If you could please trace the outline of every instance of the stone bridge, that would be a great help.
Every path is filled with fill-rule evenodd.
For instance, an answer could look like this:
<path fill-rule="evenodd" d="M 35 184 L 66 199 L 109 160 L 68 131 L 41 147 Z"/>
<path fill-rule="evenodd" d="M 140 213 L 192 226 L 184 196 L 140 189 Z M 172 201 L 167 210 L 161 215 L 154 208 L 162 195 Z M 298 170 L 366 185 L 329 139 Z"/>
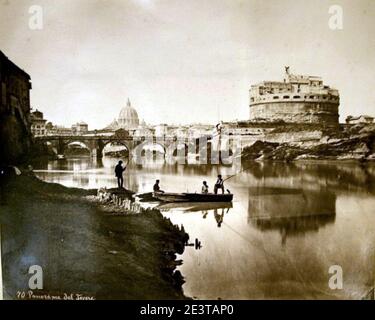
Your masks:
<path fill-rule="evenodd" d="M 48 144 L 58 154 L 64 154 L 69 145 L 76 143 L 83 144 L 90 152 L 91 156 L 99 158 L 103 157 L 103 150 L 106 145 L 110 144 L 123 145 L 128 151 L 130 155 L 135 157 L 144 155 L 145 146 L 161 146 L 165 156 L 182 156 L 186 157 L 189 154 L 201 155 L 205 153 L 210 160 L 215 153 L 221 152 L 226 149 L 229 154 L 233 154 L 234 147 L 233 139 L 229 142 L 222 143 L 220 137 L 203 136 L 199 138 L 192 138 L 172 136 L 164 136 L 160 137 L 154 136 L 133 136 L 126 130 L 121 129 L 109 134 L 107 133 L 103 134 L 97 133 L 82 135 L 73 135 L 69 136 L 57 135 L 36 137 L 35 141 Z"/>

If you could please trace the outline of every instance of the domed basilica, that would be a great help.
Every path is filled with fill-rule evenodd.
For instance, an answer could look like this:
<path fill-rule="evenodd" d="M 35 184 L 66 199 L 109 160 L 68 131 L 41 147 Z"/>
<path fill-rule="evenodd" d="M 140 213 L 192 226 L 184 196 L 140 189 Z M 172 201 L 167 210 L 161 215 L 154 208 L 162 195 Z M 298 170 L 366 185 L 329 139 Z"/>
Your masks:
<path fill-rule="evenodd" d="M 126 106 L 123 107 L 120 112 L 118 119 L 116 119 L 106 128 L 110 129 L 115 130 L 121 129 L 130 130 L 134 130 L 138 128 L 140 123 L 137 111 L 133 108 L 129 99 L 128 100 Z"/>

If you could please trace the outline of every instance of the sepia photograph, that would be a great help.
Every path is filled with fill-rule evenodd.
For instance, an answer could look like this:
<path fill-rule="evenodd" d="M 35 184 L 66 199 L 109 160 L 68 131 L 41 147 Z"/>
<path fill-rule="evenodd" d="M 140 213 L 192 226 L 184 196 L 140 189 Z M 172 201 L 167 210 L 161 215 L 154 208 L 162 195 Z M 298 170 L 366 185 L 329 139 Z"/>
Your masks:
<path fill-rule="evenodd" d="M 240 310 L 230 301 L 280 300 L 375 300 L 375 0 L 36 0 L 0 0 L 0 300 L 107 300 L 142 301 L 134 310 L 136 315 L 172 318 L 179 314 L 230 317 Z"/>

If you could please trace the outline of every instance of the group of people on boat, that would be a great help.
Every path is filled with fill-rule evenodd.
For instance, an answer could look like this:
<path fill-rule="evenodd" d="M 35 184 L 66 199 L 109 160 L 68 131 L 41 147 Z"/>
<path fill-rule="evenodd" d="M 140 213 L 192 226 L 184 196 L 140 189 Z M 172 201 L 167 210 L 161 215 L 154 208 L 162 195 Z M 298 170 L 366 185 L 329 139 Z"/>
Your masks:
<path fill-rule="evenodd" d="M 224 181 L 221 175 L 218 175 L 217 180 L 214 186 L 214 194 L 217 194 L 219 190 L 221 190 L 223 195 L 225 191 L 224 185 Z M 206 181 L 203 181 L 203 184 L 201 189 L 201 193 L 206 194 L 210 193 L 209 192 L 209 187 Z"/>
<path fill-rule="evenodd" d="M 217 194 L 219 189 L 220 191 L 221 189 L 223 195 L 225 191 L 224 185 L 224 181 L 221 175 L 218 175 L 217 181 L 216 182 L 214 186 L 214 193 Z M 164 193 L 164 191 L 160 189 L 160 180 L 156 180 L 156 181 L 153 187 L 153 191 L 155 192 Z M 201 193 L 204 194 L 208 194 L 209 192 L 209 185 L 208 187 L 207 181 L 203 181 L 203 184 L 201 189 Z"/>
<path fill-rule="evenodd" d="M 116 166 L 115 169 L 115 175 L 117 179 L 119 189 L 123 189 L 123 174 L 125 171 L 127 167 L 123 165 L 123 161 L 120 160 Z M 222 175 L 218 175 L 217 180 L 214 186 L 214 194 L 217 194 L 220 189 L 223 195 L 225 193 L 224 182 Z M 153 192 L 155 192 L 164 193 L 164 192 L 160 187 L 160 180 L 156 180 L 154 185 L 153 188 Z M 201 189 L 201 193 L 204 194 L 208 194 L 209 192 L 209 187 L 207 183 L 207 181 L 203 181 L 203 183 Z"/>

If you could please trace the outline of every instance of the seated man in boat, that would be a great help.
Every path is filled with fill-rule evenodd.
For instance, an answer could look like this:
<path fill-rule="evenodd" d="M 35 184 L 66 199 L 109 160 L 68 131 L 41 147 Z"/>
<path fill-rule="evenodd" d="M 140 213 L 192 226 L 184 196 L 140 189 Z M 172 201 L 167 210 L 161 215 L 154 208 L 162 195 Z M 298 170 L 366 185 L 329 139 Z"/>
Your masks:
<path fill-rule="evenodd" d="M 159 182 L 160 184 L 160 180 L 156 180 L 156 181 L 153 187 L 153 191 L 156 192 L 160 193 L 164 193 L 164 191 L 160 189 Z"/>
<path fill-rule="evenodd" d="M 222 191 L 222 193 L 223 195 L 225 191 L 224 190 L 224 180 L 223 180 L 221 175 L 218 175 L 218 178 L 215 184 L 214 189 L 214 193 L 217 194 L 219 189 L 223 190 Z"/>
<path fill-rule="evenodd" d="M 202 189 L 201 190 L 202 194 L 208 194 L 209 190 L 209 188 L 206 181 L 203 181 Z"/>

